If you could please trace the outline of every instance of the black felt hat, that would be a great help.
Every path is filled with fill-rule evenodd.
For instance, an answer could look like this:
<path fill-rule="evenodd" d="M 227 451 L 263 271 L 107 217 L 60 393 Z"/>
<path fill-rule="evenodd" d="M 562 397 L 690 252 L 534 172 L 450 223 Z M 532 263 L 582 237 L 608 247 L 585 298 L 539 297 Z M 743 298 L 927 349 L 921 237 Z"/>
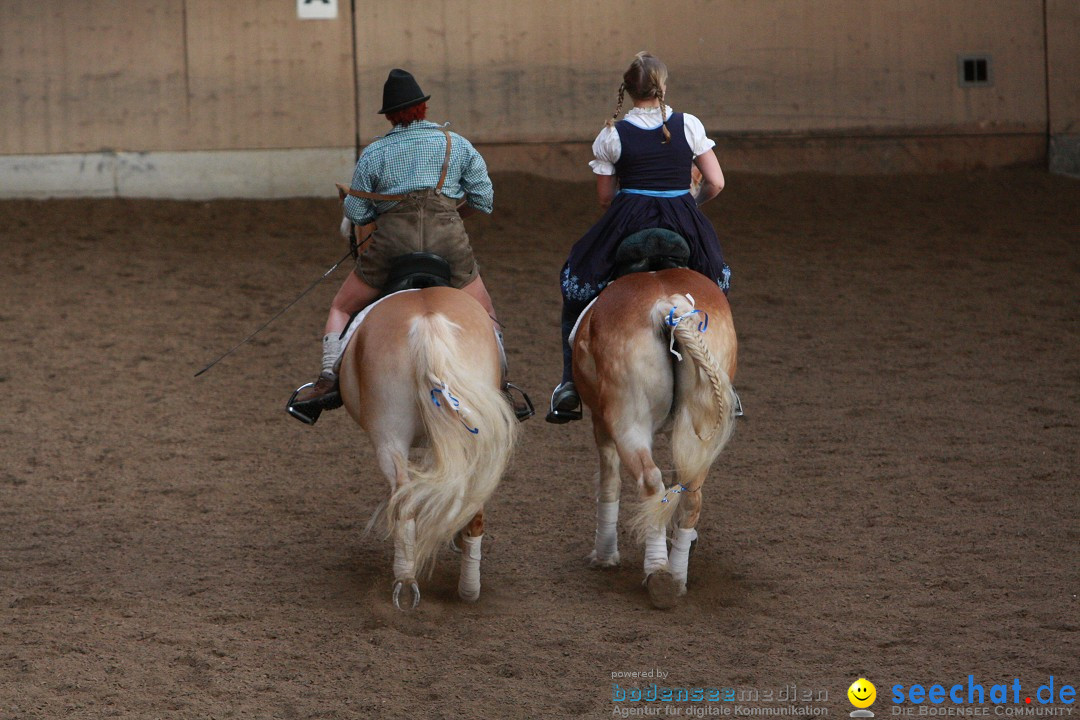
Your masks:
<path fill-rule="evenodd" d="M 383 94 L 383 107 L 377 113 L 386 114 L 406 109 L 429 99 L 431 95 L 425 95 L 411 73 L 404 70 L 395 68 L 391 70 L 384 85 Z"/>

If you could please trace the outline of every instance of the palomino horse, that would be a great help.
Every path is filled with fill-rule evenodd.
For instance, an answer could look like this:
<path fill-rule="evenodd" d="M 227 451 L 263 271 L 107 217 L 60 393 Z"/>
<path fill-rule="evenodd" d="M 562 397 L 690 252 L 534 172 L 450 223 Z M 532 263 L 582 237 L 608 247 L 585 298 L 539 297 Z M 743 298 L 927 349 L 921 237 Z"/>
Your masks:
<path fill-rule="evenodd" d="M 702 506 L 702 488 L 711 465 L 732 435 L 737 400 L 731 382 L 736 369 L 736 339 L 730 308 L 722 290 L 705 276 L 683 268 L 629 274 L 610 284 L 581 318 L 574 339 L 573 362 L 575 384 L 585 405 L 590 408 L 600 461 L 595 549 L 589 558 L 594 566 L 609 567 L 619 563 L 616 531 L 620 490 L 620 463 L 638 483 L 641 502 L 632 524 L 645 545 L 644 569 L 650 598 L 657 607 L 671 607 L 686 590 L 689 554 Z M 654 434 L 670 423 L 675 482 L 667 488 L 653 457 Z M 670 525 L 673 545 L 669 556 L 666 535 Z"/>
<path fill-rule="evenodd" d="M 397 608 L 402 587 L 410 587 L 413 608 L 421 599 L 417 578 L 432 566 L 437 549 L 456 539 L 462 547 L 458 595 L 469 602 L 479 598 L 483 507 L 501 479 L 516 440 L 518 424 L 511 407 L 500 390 L 500 360 L 491 320 L 480 304 L 459 289 L 432 287 L 392 295 L 373 306 L 343 353 L 340 376 L 341 396 L 349 414 L 365 429 L 375 447 L 378 465 L 389 481 L 391 494 L 386 511 L 387 526 L 395 544 L 393 601 Z M 410 461 L 410 448 L 427 446 L 419 460 Z"/>

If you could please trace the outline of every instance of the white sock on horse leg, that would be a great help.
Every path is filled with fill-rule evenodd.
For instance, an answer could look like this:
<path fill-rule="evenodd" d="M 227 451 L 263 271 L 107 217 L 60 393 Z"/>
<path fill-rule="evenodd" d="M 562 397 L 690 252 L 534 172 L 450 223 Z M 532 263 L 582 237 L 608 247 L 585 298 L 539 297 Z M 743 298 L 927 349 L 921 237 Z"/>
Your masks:
<path fill-rule="evenodd" d="M 645 547 L 644 570 L 646 575 L 668 568 L 668 558 L 666 534 L 663 527 L 655 527 L 650 529 L 645 541 Z"/>
<path fill-rule="evenodd" d="M 619 506 L 619 500 L 609 502 L 597 502 L 597 522 L 595 536 L 595 548 L 593 560 L 597 562 L 612 562 L 617 563 L 619 559 L 617 543 L 617 525 Z"/>
<path fill-rule="evenodd" d="M 482 536 L 471 537 L 462 535 L 462 547 L 458 591 L 460 598 L 468 602 L 475 602 L 480 596 L 480 571 Z"/>
<path fill-rule="evenodd" d="M 395 581 L 415 579 L 415 537 L 416 529 L 415 520 L 410 519 L 405 524 L 398 537 L 395 537 L 395 547 L 393 567 Z"/>
<path fill-rule="evenodd" d="M 334 375 L 334 368 L 341 353 L 341 341 L 337 333 L 332 333 L 324 336 L 322 342 L 322 373 L 332 375 Z"/>
<path fill-rule="evenodd" d="M 688 564 L 689 554 L 692 542 L 698 537 L 695 529 L 676 528 L 673 534 L 671 544 L 671 552 L 669 558 L 669 569 L 675 579 L 684 590 L 688 574 Z"/>

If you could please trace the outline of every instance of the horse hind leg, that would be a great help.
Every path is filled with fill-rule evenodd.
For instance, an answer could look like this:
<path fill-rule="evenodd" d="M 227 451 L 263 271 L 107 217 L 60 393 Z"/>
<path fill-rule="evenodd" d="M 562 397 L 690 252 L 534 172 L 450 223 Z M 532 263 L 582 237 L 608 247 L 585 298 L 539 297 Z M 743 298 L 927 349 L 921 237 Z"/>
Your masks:
<path fill-rule="evenodd" d="M 393 604 L 397 609 L 402 610 L 400 595 L 403 588 L 408 586 L 411 594 L 411 604 L 409 609 L 415 609 L 420 601 L 420 592 L 418 584 L 415 578 L 415 550 L 416 528 L 415 519 L 410 519 L 401 524 L 395 534 L 395 548 L 393 566 L 395 580 L 392 593 Z"/>
<path fill-rule="evenodd" d="M 480 596 L 480 576 L 481 550 L 484 528 L 483 508 L 481 508 L 460 534 L 461 548 L 460 566 L 458 590 L 459 597 L 466 602 L 475 602 Z"/>
<path fill-rule="evenodd" d="M 654 572 L 667 569 L 668 560 L 666 541 L 666 527 L 656 513 L 648 511 L 658 502 L 657 495 L 662 495 L 665 489 L 661 470 L 655 465 L 650 450 L 643 448 L 622 459 L 631 475 L 637 480 L 642 507 L 636 519 L 637 532 L 645 541 L 644 572 L 648 575 Z"/>
<path fill-rule="evenodd" d="M 617 450 L 614 442 L 609 435 L 601 429 L 598 423 L 593 427 L 600 458 L 600 470 L 597 480 L 597 497 L 595 538 L 593 551 L 586 558 L 592 567 L 607 568 L 618 566 L 620 562 L 617 531 L 619 507 L 619 498 L 621 489 L 620 464 Z"/>
<path fill-rule="evenodd" d="M 660 469 L 656 466 L 648 449 L 641 449 L 623 460 L 638 481 L 642 504 L 642 508 L 636 520 L 639 534 L 643 536 L 645 545 L 644 560 L 645 585 L 653 606 L 659 609 L 669 609 L 677 603 L 678 585 L 670 571 L 667 546 L 666 525 L 659 513 L 649 510 L 660 503 L 658 495 L 663 495 L 665 489 Z"/>
<path fill-rule="evenodd" d="M 680 503 L 682 512 L 682 516 L 674 529 L 671 542 L 671 551 L 669 557 L 669 569 L 678 587 L 678 595 L 685 595 L 687 590 L 688 566 L 689 557 L 692 547 L 698 536 L 695 528 L 700 516 L 702 501 L 701 485 L 704 477 L 692 479 L 685 487 L 695 487 L 697 490 L 684 492 Z"/>
<path fill-rule="evenodd" d="M 392 593 L 392 600 L 395 607 L 401 611 L 401 591 L 408 586 L 411 596 L 409 609 L 415 609 L 420 601 L 420 590 L 416 580 L 415 555 L 416 527 L 415 519 L 393 522 L 394 558 L 393 562 L 394 582 Z M 406 454 L 387 445 L 381 445 L 377 454 L 378 465 L 390 481 L 392 491 L 408 482 L 407 463 Z"/>

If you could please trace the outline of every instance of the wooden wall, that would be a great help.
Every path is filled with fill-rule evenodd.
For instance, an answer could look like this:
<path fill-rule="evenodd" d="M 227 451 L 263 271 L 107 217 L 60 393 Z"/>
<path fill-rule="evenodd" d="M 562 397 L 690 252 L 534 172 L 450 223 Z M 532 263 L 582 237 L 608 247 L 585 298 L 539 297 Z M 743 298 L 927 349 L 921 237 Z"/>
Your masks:
<path fill-rule="evenodd" d="M 386 72 L 397 65 L 412 70 L 431 99 L 431 119 L 451 119 L 455 128 L 479 143 L 588 143 L 613 109 L 621 73 L 637 49 L 650 49 L 670 65 L 669 98 L 675 107 L 696 113 L 717 138 L 791 138 L 809 144 L 823 139 L 1022 138 L 1033 149 L 1048 132 L 1079 134 L 1080 3 L 1075 0 L 1045 0 L 1010 0 L 627 0 L 585 3 L 574 0 L 410 0 L 406 2 L 355 0 L 355 54 L 350 0 L 341 0 L 336 20 L 298 20 L 295 0 L 34 0 L 0 0 L 0 156 L 128 151 L 139 152 L 346 148 L 384 132 L 386 123 L 377 113 Z M 992 86 L 966 89 L 957 83 L 957 53 L 986 53 L 992 57 Z"/>
<path fill-rule="evenodd" d="M 1080 3 L 1075 0 L 1048 0 L 1048 73 L 1050 128 L 1052 134 L 1080 134 Z"/>
<path fill-rule="evenodd" d="M 571 0 L 522 3 L 517 0 L 416 0 L 403 7 L 374 0 L 359 0 L 359 15 L 371 29 L 397 24 L 408 31 L 366 34 L 360 59 L 361 107 L 372 109 L 388 65 L 410 66 L 434 95 L 432 106 L 482 139 L 499 143 L 590 138 L 613 110 L 620 76 L 636 51 L 647 48 L 665 60 L 671 72 L 669 94 L 673 104 L 699 115 L 711 131 L 724 133 L 867 134 L 1044 132 L 1046 107 L 1042 4 L 1028 0 L 739 0 L 687 0 L 675 3 L 581 3 Z M 993 88 L 960 88 L 957 81 L 957 53 L 991 53 L 995 75 Z M 361 135 L 380 131 L 378 119 L 361 112 Z"/>
<path fill-rule="evenodd" d="M 337 21 L 298 21 L 295 4 L 273 0 L 142 0 L 135 2 L 100 0 L 39 0 L 24 2 L 3 0 L 0 9 L 0 154 L 93 152 L 101 149 L 152 151 L 332 147 L 352 145 L 354 107 L 351 29 L 347 14 Z"/>

